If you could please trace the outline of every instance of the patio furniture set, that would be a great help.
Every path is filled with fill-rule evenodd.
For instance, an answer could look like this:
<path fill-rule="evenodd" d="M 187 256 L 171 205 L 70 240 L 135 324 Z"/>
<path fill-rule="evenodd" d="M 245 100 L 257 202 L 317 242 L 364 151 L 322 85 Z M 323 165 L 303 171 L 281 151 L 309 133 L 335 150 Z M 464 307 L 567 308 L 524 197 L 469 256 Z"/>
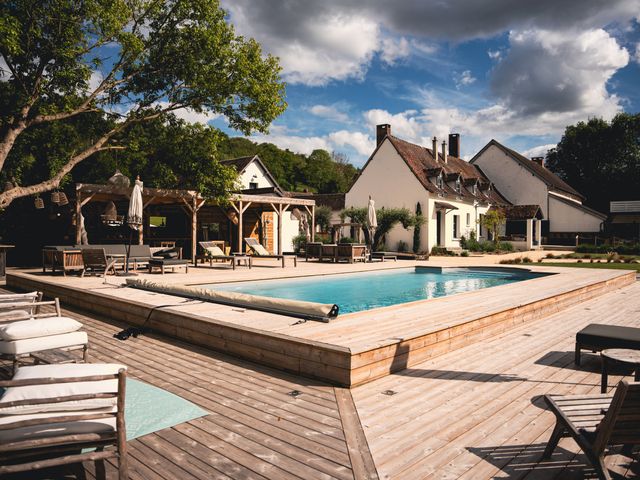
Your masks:
<path fill-rule="evenodd" d="M 32 293 L 0 295 L 0 357 L 13 361 L 12 380 L 0 381 L 0 389 L 4 390 L 0 398 L 0 476 L 89 461 L 95 462 L 98 479 L 104 476 L 104 460 L 112 458 L 117 459 L 118 475 L 121 480 L 128 478 L 125 419 L 126 366 L 117 364 L 88 364 L 88 334 L 82 330 L 82 324 L 71 318 L 62 316 L 58 299 L 43 302 L 41 292 Z M 42 313 L 42 306 L 53 307 L 53 313 Z M 84 352 L 81 357 L 68 353 L 80 349 Z M 29 356 L 33 359 L 33 365 L 22 365 Z"/>
<path fill-rule="evenodd" d="M 189 261 L 182 258 L 182 249 L 166 247 L 153 248 L 148 245 L 138 245 L 110 244 L 105 245 L 51 246 L 44 247 L 42 251 L 42 269 L 45 274 L 49 269 L 53 274 L 60 270 L 65 276 L 69 272 L 75 272 L 83 276 L 87 273 L 105 275 L 110 272 L 114 273 L 124 270 L 127 266 L 134 271 L 145 267 L 150 273 L 155 269 L 160 269 L 163 274 L 166 268 L 185 268 L 188 272 Z"/>
<path fill-rule="evenodd" d="M 255 260 L 262 259 L 273 259 L 281 261 L 282 269 L 286 266 L 285 259 L 292 259 L 295 268 L 297 265 L 297 256 L 286 254 L 281 255 L 275 254 L 270 254 L 255 238 L 243 238 L 252 253 L 233 252 L 227 255 L 224 251 L 224 241 L 203 241 L 198 243 L 203 253 L 196 256 L 196 266 L 198 266 L 198 262 L 202 262 L 208 261 L 211 267 L 216 262 L 228 262 L 234 271 L 237 265 L 244 265 L 251 269 Z"/>
<path fill-rule="evenodd" d="M 581 365 L 581 350 L 586 349 L 596 352 L 601 351 L 602 370 L 601 393 L 584 395 L 545 395 L 544 400 L 556 418 L 556 424 L 543 454 L 543 458 L 551 457 L 561 438 L 569 436 L 573 438 L 583 451 L 592 465 L 598 478 L 607 480 L 611 478 L 604 461 L 608 448 L 617 445 L 623 445 L 623 453 L 632 456 L 633 447 L 640 445 L 640 328 L 598 324 L 590 324 L 576 334 L 575 353 L 575 365 Z M 622 379 L 612 394 L 607 394 L 609 371 L 615 365 L 625 367 L 627 373 L 634 372 L 634 383 Z"/>
<path fill-rule="evenodd" d="M 317 258 L 320 262 L 329 261 L 336 263 L 343 261 L 350 263 L 360 262 L 367 262 L 391 260 L 397 261 L 397 256 L 383 252 L 370 252 L 368 246 L 361 244 L 346 243 L 330 244 L 324 244 L 320 242 L 308 242 L 305 248 L 305 260 L 307 261 L 311 258 Z"/>

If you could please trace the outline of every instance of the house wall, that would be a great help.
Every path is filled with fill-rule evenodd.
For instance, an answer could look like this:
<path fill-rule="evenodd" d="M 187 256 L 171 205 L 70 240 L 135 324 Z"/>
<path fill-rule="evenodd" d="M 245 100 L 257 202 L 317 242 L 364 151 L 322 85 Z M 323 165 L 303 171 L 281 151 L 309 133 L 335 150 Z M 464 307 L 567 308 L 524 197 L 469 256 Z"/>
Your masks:
<path fill-rule="evenodd" d="M 603 219 L 581 209 L 572 206 L 553 197 L 553 195 L 549 195 L 550 220 L 549 227 L 550 232 L 573 232 L 577 233 L 586 232 L 599 232 Z"/>
<path fill-rule="evenodd" d="M 345 207 L 367 207 L 370 195 L 375 202 L 376 209 L 384 208 L 406 208 L 415 213 L 416 204 L 420 201 L 424 215 L 427 206 L 429 195 L 422 184 L 418 181 L 404 161 L 399 155 L 387 138 L 382 144 L 345 197 Z M 411 251 L 413 244 L 413 229 L 405 230 L 401 225 L 397 225 L 386 235 L 385 249 L 396 250 L 400 241 L 405 242 Z M 421 233 L 422 250 L 426 250 L 425 245 L 427 241 L 427 225 L 423 225 Z"/>
<path fill-rule="evenodd" d="M 540 205 L 545 219 L 549 219 L 548 198 L 548 188 L 546 184 L 535 176 L 495 145 L 491 145 L 479 157 L 474 160 L 474 164 L 478 166 L 506 199 L 515 205 Z"/>
<path fill-rule="evenodd" d="M 485 214 L 489 208 L 488 206 L 479 206 L 475 207 L 471 204 L 446 198 L 432 197 L 429 201 L 428 225 L 427 225 L 429 241 L 428 247 L 430 251 L 432 247 L 437 245 L 437 211 L 435 206 L 435 202 L 444 202 L 453 206 L 457 207 L 457 210 L 442 211 L 441 225 L 442 231 L 442 246 L 449 248 L 456 248 L 460 247 L 460 236 L 465 236 L 467 239 L 473 231 L 479 239 L 479 232 L 478 219 L 481 214 Z M 459 215 L 459 236 L 454 238 L 454 216 Z M 469 216 L 469 221 L 467 224 L 467 213 Z"/>
<path fill-rule="evenodd" d="M 242 189 L 246 189 L 250 188 L 250 183 L 256 183 L 258 184 L 257 188 L 263 188 L 276 187 L 256 161 L 252 161 L 239 176 L 239 181 Z"/>

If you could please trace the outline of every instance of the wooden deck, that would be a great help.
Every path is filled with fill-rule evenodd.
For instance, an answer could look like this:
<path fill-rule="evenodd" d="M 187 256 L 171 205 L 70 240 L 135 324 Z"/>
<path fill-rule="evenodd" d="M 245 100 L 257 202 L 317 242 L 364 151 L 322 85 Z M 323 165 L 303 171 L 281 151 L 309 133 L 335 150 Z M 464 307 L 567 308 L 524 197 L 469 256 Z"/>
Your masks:
<path fill-rule="evenodd" d="M 356 388 L 352 392 L 380 478 L 404 479 L 470 479 L 477 480 L 495 478 L 522 479 L 569 479 L 592 478 L 593 471 L 586 466 L 586 459 L 571 439 L 563 439 L 550 461 L 539 461 L 554 424 L 554 416 L 546 410 L 540 396 L 547 393 L 562 394 L 600 393 L 600 364 L 598 355 L 584 353 L 582 367 L 573 365 L 575 333 L 589 323 L 605 323 L 640 327 L 640 281 L 631 285 L 580 304 L 549 317 L 515 327 L 500 335 L 459 349 Z M 639 461 L 618 454 L 608 457 L 608 466 L 621 478 L 637 478 L 640 473 Z M 621 377 L 610 377 L 609 384 L 612 389 Z"/>
<path fill-rule="evenodd" d="M 106 286 L 101 279 L 43 275 L 36 271 L 13 271 L 8 273 L 8 285 L 25 290 L 41 290 L 50 296 L 58 296 L 66 304 L 138 325 L 144 323 L 158 331 L 185 341 L 225 352 L 252 361 L 344 386 L 356 386 L 466 345 L 503 332 L 516 325 L 537 319 L 635 281 L 635 272 L 619 270 L 595 270 L 535 266 L 526 268 L 554 274 L 520 283 L 516 283 L 454 295 L 343 315 L 327 324 L 313 321 L 301 322 L 292 317 L 198 301 L 122 287 L 122 278 L 110 277 Z M 435 266 L 448 264 L 440 259 L 429 262 L 388 262 L 381 264 L 340 265 L 300 262 L 298 268 L 259 268 L 232 271 L 206 268 L 192 269 L 188 275 L 141 275 L 159 281 L 196 284 L 287 276 L 292 277 L 407 267 L 418 265 Z"/>
<path fill-rule="evenodd" d="M 328 479 L 378 479 L 348 388 L 336 388 L 316 381 L 294 376 L 161 336 L 152 335 L 120 341 L 112 337 L 125 325 L 64 309 L 64 313 L 83 322 L 89 334 L 91 346 L 90 354 L 92 362 L 114 362 L 127 364 L 130 376 L 174 393 L 206 409 L 210 415 L 130 441 L 131 479 Z M 31 473 L 23 479 L 63 478 L 65 471 L 56 470 L 39 474 Z M 86 465 L 87 478 L 94 478 L 93 465 Z M 108 465 L 108 478 L 115 478 L 115 467 Z M 9 369 L 6 361 L 1 370 L 7 377 Z M 301 392 L 298 396 L 290 396 L 293 391 Z"/>

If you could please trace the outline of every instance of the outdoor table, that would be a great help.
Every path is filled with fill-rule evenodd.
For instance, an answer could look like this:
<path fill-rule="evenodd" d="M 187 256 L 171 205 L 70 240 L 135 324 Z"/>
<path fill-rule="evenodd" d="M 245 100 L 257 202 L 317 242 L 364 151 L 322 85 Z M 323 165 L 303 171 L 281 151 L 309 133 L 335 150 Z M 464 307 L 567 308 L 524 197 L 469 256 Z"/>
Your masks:
<path fill-rule="evenodd" d="M 250 270 L 252 267 L 252 257 L 249 255 L 234 252 L 232 255 L 234 258 L 232 263 L 235 270 L 235 265 L 241 265 L 241 262 L 243 262 L 244 266 L 248 266 Z"/>
<path fill-rule="evenodd" d="M 601 393 L 606 393 L 608 382 L 608 375 L 610 367 L 617 364 L 633 368 L 634 372 L 634 381 L 640 381 L 640 350 L 622 349 L 606 349 L 601 352 L 602 364 Z"/>

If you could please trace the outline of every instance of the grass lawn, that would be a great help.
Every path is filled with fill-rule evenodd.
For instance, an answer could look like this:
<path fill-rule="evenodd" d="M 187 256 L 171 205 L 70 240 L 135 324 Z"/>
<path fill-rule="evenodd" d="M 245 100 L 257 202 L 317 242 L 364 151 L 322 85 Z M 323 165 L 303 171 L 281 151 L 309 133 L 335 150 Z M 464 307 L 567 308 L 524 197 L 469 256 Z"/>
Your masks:
<path fill-rule="evenodd" d="M 640 272 L 640 263 L 596 263 L 584 262 L 580 263 L 574 262 L 545 262 L 539 263 L 538 265 L 550 266 L 565 267 L 590 268 L 611 269 L 621 269 L 634 270 Z"/>

